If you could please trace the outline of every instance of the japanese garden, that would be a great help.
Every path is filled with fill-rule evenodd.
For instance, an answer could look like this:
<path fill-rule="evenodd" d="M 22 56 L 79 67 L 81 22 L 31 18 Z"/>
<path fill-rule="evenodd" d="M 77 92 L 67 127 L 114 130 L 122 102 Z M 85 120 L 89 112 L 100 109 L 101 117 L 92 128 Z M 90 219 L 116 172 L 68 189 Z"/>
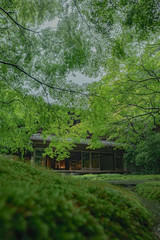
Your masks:
<path fill-rule="evenodd" d="M 1 0 L 0 5 L 0 181 L 0 240 L 26 240 L 30 239 L 45 240 L 155 240 L 160 239 L 160 34 L 160 5 L 159 0 L 44 0 Z"/>

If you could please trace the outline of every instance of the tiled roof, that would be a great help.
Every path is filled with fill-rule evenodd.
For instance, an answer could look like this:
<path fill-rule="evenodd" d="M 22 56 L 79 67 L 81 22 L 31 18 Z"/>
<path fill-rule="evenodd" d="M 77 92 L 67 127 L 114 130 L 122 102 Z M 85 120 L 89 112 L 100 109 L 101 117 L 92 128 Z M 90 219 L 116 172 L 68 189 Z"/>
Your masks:
<path fill-rule="evenodd" d="M 44 141 L 44 140 L 41 135 L 40 133 L 36 133 L 38 134 L 33 134 L 31 138 L 30 137 L 31 141 Z M 100 140 L 101 143 L 105 146 L 114 146 L 116 145 L 115 142 L 111 141 Z M 88 145 L 90 141 L 89 140 L 91 139 L 81 139 L 80 143 L 78 144 L 81 144 Z M 55 136 L 51 136 L 46 139 L 45 140 L 45 141 L 50 142 L 53 137 L 54 139 L 54 137 L 56 138 Z M 71 141 L 70 137 L 69 139 L 68 137 L 67 141 Z"/>

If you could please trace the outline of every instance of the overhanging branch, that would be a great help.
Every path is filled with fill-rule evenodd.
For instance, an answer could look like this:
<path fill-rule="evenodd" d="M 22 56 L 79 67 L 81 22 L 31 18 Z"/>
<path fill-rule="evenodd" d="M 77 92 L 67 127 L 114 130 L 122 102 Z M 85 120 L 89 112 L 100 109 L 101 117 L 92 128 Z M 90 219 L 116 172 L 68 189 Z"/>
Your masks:
<path fill-rule="evenodd" d="M 6 65 L 11 66 L 17 69 L 21 72 L 23 73 L 31 79 L 38 83 L 42 86 L 45 86 L 49 88 L 61 91 L 73 93 L 83 95 L 88 97 L 92 95 L 90 94 L 88 94 L 73 90 L 61 88 L 52 86 L 48 84 L 43 82 L 32 76 L 23 69 L 17 65 L 12 63 L 5 62 L 0 60 L 0 63 Z M 99 96 L 92 94 L 93 95 L 99 97 Z"/>
<path fill-rule="evenodd" d="M 39 34 L 40 32 L 27 28 L 18 23 L 10 14 L 10 12 L 8 12 L 1 7 L 0 6 L 0 10 L 4 12 L 12 21 L 13 22 L 19 27 L 23 29 L 24 30 Z"/>

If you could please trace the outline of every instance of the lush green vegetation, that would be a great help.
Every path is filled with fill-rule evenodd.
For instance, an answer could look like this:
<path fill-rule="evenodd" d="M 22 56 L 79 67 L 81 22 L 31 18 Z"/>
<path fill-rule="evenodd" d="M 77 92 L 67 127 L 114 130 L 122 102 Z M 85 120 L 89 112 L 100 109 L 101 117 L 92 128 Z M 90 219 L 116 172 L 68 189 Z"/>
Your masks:
<path fill-rule="evenodd" d="M 94 175 L 86 174 L 88 175 L 77 176 L 75 177 L 82 178 L 91 180 L 95 180 L 110 181 L 127 181 L 125 182 L 132 181 L 141 181 L 156 180 L 160 180 L 160 175 L 140 175 L 124 174 L 92 174 Z"/>
<path fill-rule="evenodd" d="M 1 27 L 0 44 L 0 51 L 1 55 L 0 66 L 0 150 L 5 153 L 8 149 L 13 152 L 18 151 L 23 153 L 25 148 L 31 150 L 30 136 L 37 132 L 39 128 L 43 128 L 43 138 L 53 134 L 57 136 L 55 145 L 54 139 L 46 151 L 49 156 L 53 155 L 52 148 L 56 146 L 56 153 L 62 159 L 69 153 L 66 151 L 74 147 L 74 142 L 92 135 L 89 145 L 92 149 L 100 146 L 100 137 L 102 137 L 122 143 L 127 150 L 126 161 L 133 166 L 136 171 L 143 171 L 147 173 L 159 173 L 159 148 L 160 136 L 159 132 L 160 118 L 159 96 L 160 90 L 159 81 L 160 77 L 159 66 L 160 53 L 159 48 L 160 43 L 159 38 L 160 15 L 159 0 L 143 0 L 139 1 L 109 0 L 78 0 L 42 0 L 38 3 L 30 0 L 26 0 L 22 7 L 21 0 L 2 0 L 0 8 L 0 23 Z M 91 77 L 100 77 L 99 81 L 81 86 L 68 80 L 71 75 L 79 73 Z M 46 24 L 52 22 L 53 28 Z M 72 123 L 78 119 L 76 126 Z M 67 143 L 66 138 L 73 140 Z"/>
<path fill-rule="evenodd" d="M 78 179 L 68 176 L 54 174 L 52 170 L 37 169 L 26 164 L 1 157 L 0 160 L 0 223 L 1 221 L 0 236 L 1 239 L 50 239 L 63 239 L 67 240 L 76 239 L 93 239 L 97 240 L 108 239 L 122 240 L 126 239 L 149 240 L 153 239 L 151 227 L 150 218 L 147 212 L 133 195 L 126 191 L 115 188 L 108 184 L 92 182 L 84 179 Z"/>
<path fill-rule="evenodd" d="M 153 181 L 151 182 L 147 182 L 139 184 L 136 186 L 136 190 L 138 194 L 148 199 L 155 200 L 159 202 L 160 204 L 160 181 Z"/>

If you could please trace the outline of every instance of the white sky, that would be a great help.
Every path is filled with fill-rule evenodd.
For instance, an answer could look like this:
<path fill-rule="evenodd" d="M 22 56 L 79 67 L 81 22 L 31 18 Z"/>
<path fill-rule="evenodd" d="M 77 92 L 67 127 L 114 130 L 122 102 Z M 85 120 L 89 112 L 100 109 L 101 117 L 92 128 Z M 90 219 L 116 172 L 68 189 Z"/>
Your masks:
<path fill-rule="evenodd" d="M 56 18 L 52 21 L 47 21 L 43 24 L 41 25 L 40 30 L 42 30 L 48 27 L 55 29 L 57 26 L 59 19 L 60 18 Z"/>
<path fill-rule="evenodd" d="M 79 72 L 77 72 L 73 75 L 75 75 L 74 77 L 71 72 L 67 78 L 67 81 L 71 81 L 80 85 L 84 84 L 85 83 L 92 83 L 92 82 L 100 80 L 100 76 L 99 78 L 92 78 L 88 77 L 83 74 Z"/>

